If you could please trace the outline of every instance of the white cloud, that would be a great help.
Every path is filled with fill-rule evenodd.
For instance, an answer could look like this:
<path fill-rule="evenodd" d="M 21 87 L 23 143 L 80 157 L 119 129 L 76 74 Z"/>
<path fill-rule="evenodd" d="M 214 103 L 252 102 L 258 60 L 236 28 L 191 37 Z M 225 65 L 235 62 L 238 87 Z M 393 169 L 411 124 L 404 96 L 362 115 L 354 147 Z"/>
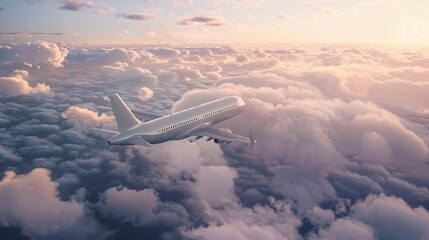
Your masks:
<path fill-rule="evenodd" d="M 115 118 L 113 116 L 109 116 L 104 113 L 99 114 L 86 108 L 79 107 L 75 106 L 71 106 L 64 112 L 61 115 L 62 118 L 71 120 L 79 122 L 89 126 L 95 126 L 99 127 L 105 124 L 111 124 L 115 122 Z"/>
<path fill-rule="evenodd" d="M 15 63 L 13 62 L 27 63 L 35 65 L 43 65 L 57 67 L 61 67 L 64 60 L 68 53 L 67 48 L 61 47 L 56 44 L 43 41 L 36 41 L 33 43 L 28 43 L 24 45 L 18 45 L 10 47 L 0 47 L 0 62 L 5 63 Z"/>
<path fill-rule="evenodd" d="M 24 70 L 16 70 L 7 77 L 0 77 L 0 94 L 11 95 L 23 95 L 33 93 L 47 93 L 50 91 L 50 87 L 43 83 L 37 83 L 35 87 L 31 87 L 26 79 L 28 78 L 28 72 Z"/>
<path fill-rule="evenodd" d="M 145 100 L 147 100 L 153 97 L 154 93 L 151 89 L 146 87 L 143 87 L 139 89 L 139 98 L 144 101 Z"/>

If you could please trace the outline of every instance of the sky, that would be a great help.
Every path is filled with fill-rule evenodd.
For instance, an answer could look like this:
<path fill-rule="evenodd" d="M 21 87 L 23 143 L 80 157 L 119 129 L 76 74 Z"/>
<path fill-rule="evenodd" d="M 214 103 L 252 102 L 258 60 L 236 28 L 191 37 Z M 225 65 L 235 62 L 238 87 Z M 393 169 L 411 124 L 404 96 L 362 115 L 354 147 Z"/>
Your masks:
<path fill-rule="evenodd" d="M 229 0 L 133 0 L 125 1 L 103 0 L 25 0 L 9 1 L 0 1 L 1 41 L 12 43 L 16 42 L 23 43 L 37 39 L 50 41 L 80 44 L 85 43 L 102 44 L 211 44 L 221 42 L 227 44 L 269 43 L 371 43 L 395 45 L 428 45 L 429 17 L 426 13 L 429 3 L 424 0 L 401 1 L 396 0 Z"/>
<path fill-rule="evenodd" d="M 429 239 L 429 53 L 427 46 L 427 1 L 369 1 L 305 0 L 265 1 L 261 0 L 211 1 L 80 1 L 18 0 L 0 2 L 0 239 L 69 239 L 114 240 L 118 239 L 245 240 L 325 240 L 329 239 L 378 240 Z M 186 139 L 145 146 L 108 146 L 106 137 L 91 128 L 118 129 L 108 97 L 118 93 L 139 119 L 142 112 L 167 115 L 227 96 L 240 96 L 246 104 L 243 113 L 213 126 L 247 137 L 250 130 L 257 142 L 251 150 L 248 143 L 217 144 L 211 139 Z"/>

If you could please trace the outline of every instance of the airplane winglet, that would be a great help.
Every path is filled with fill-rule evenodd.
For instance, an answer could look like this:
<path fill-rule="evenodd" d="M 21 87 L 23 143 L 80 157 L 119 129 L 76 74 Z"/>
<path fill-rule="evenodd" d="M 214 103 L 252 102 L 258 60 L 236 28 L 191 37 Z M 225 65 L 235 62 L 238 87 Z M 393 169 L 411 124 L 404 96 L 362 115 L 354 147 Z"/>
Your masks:
<path fill-rule="evenodd" d="M 249 132 L 250 138 L 250 148 L 252 149 L 255 143 L 257 143 L 256 139 L 255 141 L 251 132 Z"/>

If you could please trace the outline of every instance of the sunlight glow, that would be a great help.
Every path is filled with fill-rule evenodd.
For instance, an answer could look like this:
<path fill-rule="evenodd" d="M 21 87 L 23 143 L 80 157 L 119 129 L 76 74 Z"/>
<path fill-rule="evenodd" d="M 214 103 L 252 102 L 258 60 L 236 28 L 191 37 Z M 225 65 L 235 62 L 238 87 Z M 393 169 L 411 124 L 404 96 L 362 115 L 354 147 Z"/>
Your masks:
<path fill-rule="evenodd" d="M 406 44 L 412 44 L 414 45 L 423 43 L 426 37 L 426 30 L 423 24 L 416 22 L 411 22 L 404 25 L 402 33 L 403 39 Z"/>

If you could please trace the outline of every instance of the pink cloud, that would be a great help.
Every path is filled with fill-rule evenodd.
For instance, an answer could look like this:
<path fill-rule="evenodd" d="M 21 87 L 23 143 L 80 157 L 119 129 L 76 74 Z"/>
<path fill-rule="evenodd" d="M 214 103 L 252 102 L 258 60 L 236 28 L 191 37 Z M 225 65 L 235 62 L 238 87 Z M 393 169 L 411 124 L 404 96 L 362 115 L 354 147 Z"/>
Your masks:
<path fill-rule="evenodd" d="M 104 124 L 109 124 L 115 123 L 114 117 L 106 115 L 105 113 L 99 114 L 86 108 L 79 107 L 75 106 L 70 106 L 66 111 L 61 114 L 62 119 L 66 119 L 79 122 L 89 126 L 94 126 L 99 127 L 103 125 Z"/>
<path fill-rule="evenodd" d="M 60 231 L 68 228 L 78 223 L 84 216 L 84 210 L 82 205 L 73 200 L 66 202 L 62 201 L 57 198 L 58 193 L 57 190 L 58 183 L 51 181 L 50 172 L 46 169 L 36 168 L 26 175 L 21 175 L 17 176 L 14 172 L 7 171 L 4 178 L 0 182 L 0 195 L 3 197 L 0 205 L 0 225 L 5 226 L 17 226 L 21 227 L 24 234 L 28 236 L 39 236 Z"/>
<path fill-rule="evenodd" d="M 47 93 L 50 91 L 50 87 L 43 83 L 37 83 L 35 87 L 30 86 L 27 80 L 28 76 L 28 72 L 24 70 L 16 70 L 7 77 L 0 77 L 0 94 L 13 95 L 24 95 L 32 93 Z"/>

